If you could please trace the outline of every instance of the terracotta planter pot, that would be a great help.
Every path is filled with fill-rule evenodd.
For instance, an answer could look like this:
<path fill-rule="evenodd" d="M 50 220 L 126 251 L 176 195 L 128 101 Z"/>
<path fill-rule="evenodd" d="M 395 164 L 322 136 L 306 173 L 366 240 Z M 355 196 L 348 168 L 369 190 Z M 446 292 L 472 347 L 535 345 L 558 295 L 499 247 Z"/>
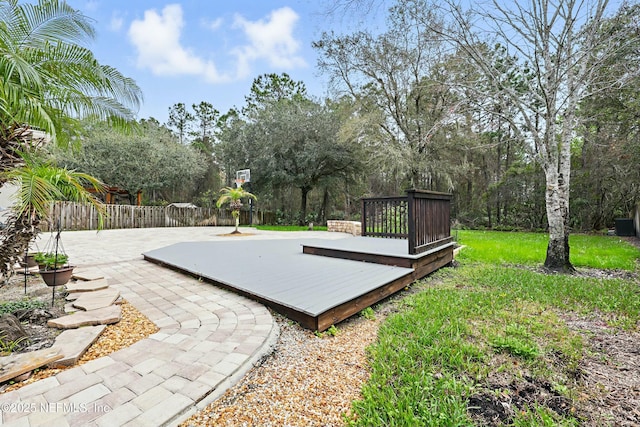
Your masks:
<path fill-rule="evenodd" d="M 23 258 L 20 262 L 21 267 L 25 267 L 25 263 L 27 268 L 31 268 L 39 265 L 37 263 L 35 260 L 34 255 L 30 254 L 27 255 L 27 256 Z"/>
<path fill-rule="evenodd" d="M 74 266 L 66 266 L 55 269 L 47 270 L 40 270 L 39 273 L 44 281 L 48 286 L 59 286 L 68 283 L 72 276 L 73 272 Z"/>

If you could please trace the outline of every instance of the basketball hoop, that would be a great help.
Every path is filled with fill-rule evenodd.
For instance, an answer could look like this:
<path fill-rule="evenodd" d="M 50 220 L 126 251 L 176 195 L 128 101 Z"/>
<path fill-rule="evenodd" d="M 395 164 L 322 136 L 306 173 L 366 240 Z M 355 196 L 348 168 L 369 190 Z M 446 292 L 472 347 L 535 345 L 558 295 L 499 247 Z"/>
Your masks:
<path fill-rule="evenodd" d="M 239 189 L 244 184 L 250 182 L 250 169 L 244 169 L 242 170 L 236 171 L 236 176 L 235 181 L 236 185 Z"/>

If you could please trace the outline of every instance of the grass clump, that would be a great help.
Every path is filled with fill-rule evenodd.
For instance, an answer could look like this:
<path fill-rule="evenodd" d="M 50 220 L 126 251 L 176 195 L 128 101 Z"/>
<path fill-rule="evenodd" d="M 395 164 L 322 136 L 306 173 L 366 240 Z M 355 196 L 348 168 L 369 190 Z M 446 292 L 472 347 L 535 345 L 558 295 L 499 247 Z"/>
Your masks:
<path fill-rule="evenodd" d="M 364 309 L 360 312 L 360 314 L 361 316 L 368 320 L 375 320 L 375 313 L 372 307 L 368 307 Z"/>
<path fill-rule="evenodd" d="M 352 426 L 454 425 L 459 426 L 481 425 L 485 422 L 470 410 L 470 399 L 494 393 L 517 393 L 519 384 L 538 385 L 557 399 L 567 399 L 569 407 L 579 392 L 576 378 L 580 361 L 586 352 L 581 335 L 567 327 L 566 313 L 581 315 L 596 313 L 612 327 L 633 330 L 640 320 L 640 293 L 635 279 L 606 279 L 567 275 L 550 275 L 531 267 L 543 264 L 547 236 L 531 233 L 460 232 L 460 242 L 468 246 L 459 258 L 460 268 L 441 270 L 419 284 L 423 290 L 402 300 L 398 312 L 386 319 L 380 328 L 377 341 L 368 348 L 371 376 L 362 388 L 362 398 L 352 403 L 352 416 L 345 421 Z M 576 264 L 592 268 L 612 268 L 633 271 L 640 252 L 626 243 L 604 236 L 581 236 L 573 241 Z M 513 404 L 513 410 L 504 424 L 518 426 L 559 425 L 580 425 L 579 415 L 569 409 L 557 412 L 544 404 L 547 399 L 533 399 Z M 600 250 L 610 255 L 601 257 Z"/>
<path fill-rule="evenodd" d="M 25 298 L 18 301 L 14 301 L 4 302 L 0 303 L 0 315 L 8 314 L 12 314 L 21 311 L 26 311 L 34 309 L 40 309 L 48 307 L 45 302 L 33 299 Z"/>

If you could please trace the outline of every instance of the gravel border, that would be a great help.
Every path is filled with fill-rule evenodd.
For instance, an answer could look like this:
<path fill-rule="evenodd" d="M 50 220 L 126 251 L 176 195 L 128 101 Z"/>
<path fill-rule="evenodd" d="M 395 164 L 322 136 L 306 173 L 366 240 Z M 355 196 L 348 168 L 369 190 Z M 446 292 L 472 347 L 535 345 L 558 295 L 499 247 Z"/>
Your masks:
<path fill-rule="evenodd" d="M 335 337 L 328 333 L 318 335 L 279 315 L 274 314 L 280 329 L 280 336 L 273 352 L 258 365 L 251 369 L 241 381 L 204 409 L 182 423 L 181 427 L 212 426 L 343 426 L 345 417 L 349 415 L 352 400 L 359 398 L 362 384 L 367 380 L 369 373 L 365 350 L 376 338 L 382 315 L 370 320 L 358 315 L 339 324 Z"/>

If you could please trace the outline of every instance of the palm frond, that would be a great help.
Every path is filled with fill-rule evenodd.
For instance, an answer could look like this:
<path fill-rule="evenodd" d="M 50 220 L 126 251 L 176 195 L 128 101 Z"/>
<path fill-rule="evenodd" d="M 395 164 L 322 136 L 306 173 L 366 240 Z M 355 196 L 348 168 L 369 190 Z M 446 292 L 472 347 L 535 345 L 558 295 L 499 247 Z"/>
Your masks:
<path fill-rule="evenodd" d="M 111 121 L 113 125 L 124 128 L 133 120 L 142 100 L 142 92 L 133 80 L 124 76 L 112 67 L 100 64 L 86 45 L 95 35 L 91 20 L 60 0 L 41 0 L 36 4 L 22 4 L 14 0 L 0 0 L 0 124 L 5 127 L 25 124 L 43 129 L 55 142 L 60 136 L 63 143 L 68 141 L 67 134 L 76 128 L 67 129 L 70 119 L 77 120 L 88 117 Z"/>
<path fill-rule="evenodd" d="M 14 208 L 18 216 L 26 216 L 40 219 L 48 217 L 51 204 L 55 201 L 72 201 L 92 204 L 98 211 L 100 219 L 106 212 L 105 205 L 87 189 L 92 187 L 97 193 L 106 191 L 106 185 L 93 176 L 84 173 L 57 167 L 47 163 L 43 163 L 27 154 L 23 154 L 24 165 L 2 174 L 3 178 L 17 186 L 19 190 L 16 194 Z"/>
<path fill-rule="evenodd" d="M 221 195 L 216 202 L 216 206 L 219 208 L 225 204 L 234 202 L 240 200 L 244 198 L 250 198 L 257 201 L 257 197 L 253 194 L 243 189 L 245 188 L 239 187 L 235 188 L 231 187 L 226 187 L 220 190 Z"/>
<path fill-rule="evenodd" d="M 51 200 L 56 200 L 61 198 L 62 194 L 58 188 L 45 177 L 39 175 L 38 170 L 28 166 L 26 166 L 9 171 L 6 175 L 7 180 L 17 186 L 18 190 L 14 196 L 14 204 L 13 208 L 19 217 L 42 218 L 47 216 Z"/>

